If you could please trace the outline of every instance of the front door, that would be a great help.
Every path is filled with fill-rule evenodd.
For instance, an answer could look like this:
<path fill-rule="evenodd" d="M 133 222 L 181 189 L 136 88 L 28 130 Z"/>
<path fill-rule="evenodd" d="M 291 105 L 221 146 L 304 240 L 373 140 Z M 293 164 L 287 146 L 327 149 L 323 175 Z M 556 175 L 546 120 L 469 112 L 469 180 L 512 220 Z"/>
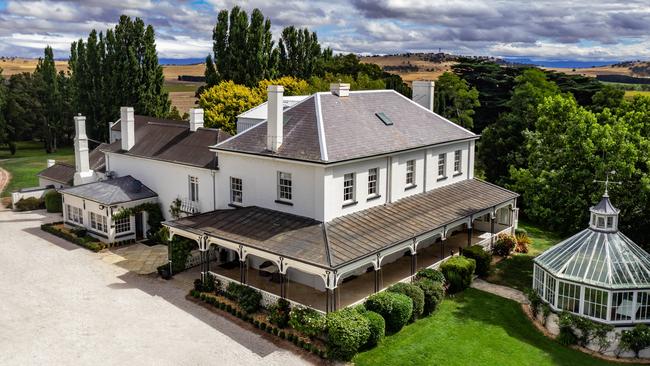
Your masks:
<path fill-rule="evenodd" d="M 135 217 L 136 239 L 139 240 L 143 239 L 144 235 L 143 234 L 143 214 L 142 212 L 138 212 L 135 216 Z"/>

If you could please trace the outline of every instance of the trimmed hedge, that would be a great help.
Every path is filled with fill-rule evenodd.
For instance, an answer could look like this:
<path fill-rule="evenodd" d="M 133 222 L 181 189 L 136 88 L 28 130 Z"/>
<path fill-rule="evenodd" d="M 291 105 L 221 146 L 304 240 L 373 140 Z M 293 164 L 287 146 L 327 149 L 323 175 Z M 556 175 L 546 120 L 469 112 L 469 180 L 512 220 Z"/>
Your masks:
<path fill-rule="evenodd" d="M 290 319 L 290 313 L 291 309 L 290 304 L 286 299 L 279 298 L 276 303 L 269 306 L 268 309 L 269 314 L 268 318 L 271 323 L 276 325 L 281 328 L 285 328 L 288 324 Z"/>
<path fill-rule="evenodd" d="M 294 307 L 290 312 L 289 326 L 309 337 L 314 337 L 324 332 L 326 320 L 322 314 L 313 309 L 304 307 Z"/>
<path fill-rule="evenodd" d="M 237 302 L 244 311 L 249 314 L 254 313 L 260 309 L 261 305 L 262 296 L 260 292 L 248 286 L 232 282 L 228 284 L 226 291 L 226 297 L 232 300 Z"/>
<path fill-rule="evenodd" d="M 386 331 L 390 333 L 397 333 L 409 320 L 413 311 L 413 301 L 407 296 L 399 293 L 384 291 L 379 293 L 372 295 L 366 299 L 364 305 L 367 310 L 373 311 L 379 314 L 384 318 L 386 325 Z"/>
<path fill-rule="evenodd" d="M 476 262 L 476 266 L 475 273 L 479 276 L 483 277 L 488 275 L 489 273 L 492 257 L 491 253 L 484 250 L 482 246 L 478 245 L 474 245 L 467 248 L 462 249 L 461 254 L 465 257 L 474 259 Z"/>
<path fill-rule="evenodd" d="M 419 317 L 423 314 L 423 312 L 425 301 L 425 296 L 423 290 L 419 287 L 413 284 L 409 283 L 396 283 L 388 288 L 387 291 L 396 293 L 400 293 L 407 296 L 412 300 L 413 304 L 413 308 L 412 313 L 410 318 L 410 322 L 413 322 Z"/>
<path fill-rule="evenodd" d="M 27 198 L 22 198 L 14 204 L 16 211 L 29 211 L 41 209 L 45 208 L 44 200 L 33 197 Z"/>
<path fill-rule="evenodd" d="M 416 274 L 416 280 L 427 279 L 429 279 L 435 282 L 445 283 L 445 278 L 443 274 L 439 271 L 431 268 L 426 268 L 419 270 Z"/>
<path fill-rule="evenodd" d="M 328 353 L 330 357 L 344 361 L 348 361 L 367 343 L 370 336 L 370 326 L 367 317 L 354 309 L 350 308 L 346 308 L 341 310 L 329 313 L 326 318 L 326 323 L 328 335 Z"/>
<path fill-rule="evenodd" d="M 379 342 L 385 335 L 385 321 L 383 317 L 379 314 L 375 312 L 366 309 L 361 307 L 357 310 L 368 320 L 369 326 L 369 336 L 367 342 L 364 344 L 363 349 L 370 349 L 376 346 Z"/>
<path fill-rule="evenodd" d="M 476 267 L 476 263 L 474 259 L 463 257 L 465 256 L 455 256 L 444 262 L 440 265 L 440 269 L 449 285 L 449 292 L 452 293 L 460 292 L 469 287 L 472 281 L 472 276 Z"/>
<path fill-rule="evenodd" d="M 44 196 L 44 202 L 47 212 L 54 213 L 62 213 L 62 195 L 55 190 L 51 190 L 46 192 Z"/>
<path fill-rule="evenodd" d="M 58 223 L 48 224 L 42 224 L 41 227 L 42 230 L 49 233 L 73 243 L 95 252 L 97 252 L 105 248 L 106 246 L 104 243 L 97 241 L 93 238 L 89 236 L 76 236 L 70 233 L 59 230 L 54 225 L 62 224 L 59 221 Z"/>
<path fill-rule="evenodd" d="M 425 316 L 430 314 L 434 312 L 444 297 L 444 289 L 443 284 L 439 282 L 435 282 L 426 278 L 420 280 L 413 283 L 423 291 L 424 295 L 424 304 L 423 315 Z"/>

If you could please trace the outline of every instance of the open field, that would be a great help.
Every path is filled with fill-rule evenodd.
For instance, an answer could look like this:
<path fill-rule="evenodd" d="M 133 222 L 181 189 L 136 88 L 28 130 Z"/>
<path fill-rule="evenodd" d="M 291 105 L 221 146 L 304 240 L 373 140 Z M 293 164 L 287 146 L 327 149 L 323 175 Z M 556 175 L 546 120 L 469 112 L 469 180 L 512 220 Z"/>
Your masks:
<path fill-rule="evenodd" d="M 16 74 L 27 72 L 32 73 L 35 69 L 39 60 L 35 59 L 13 58 L 15 59 L 8 58 L 0 59 L 0 67 L 3 70 L 2 75 L 6 77 Z M 57 71 L 67 71 L 68 67 L 67 61 L 55 61 L 55 64 Z"/>
<path fill-rule="evenodd" d="M 4 197 L 9 196 L 12 191 L 22 188 L 38 186 L 38 182 L 37 173 L 46 168 L 48 158 L 53 160 L 74 164 L 74 153 L 72 147 L 62 147 L 57 152 L 50 154 L 46 154 L 41 142 L 33 142 L 18 142 L 16 154 L 12 157 L 7 150 L 0 150 L 0 167 L 4 168 L 11 174 L 11 178 L 4 191 L 0 193 L 0 197 Z"/>
<path fill-rule="evenodd" d="M 625 98 L 632 98 L 635 96 L 639 95 L 649 97 L 650 95 L 650 91 L 646 91 L 630 90 L 626 90 L 625 93 Z"/>
<path fill-rule="evenodd" d="M 415 80 L 436 80 L 443 73 L 450 70 L 454 62 L 446 62 L 438 63 L 423 59 L 422 55 L 411 55 L 407 57 L 403 55 L 396 56 L 390 55 L 392 56 L 377 56 L 363 57 L 359 60 L 364 63 L 373 63 L 378 65 L 383 68 L 386 67 L 399 67 L 414 66 L 418 67 L 418 71 L 385 70 L 387 71 L 401 76 L 403 80 L 409 83 Z"/>
<path fill-rule="evenodd" d="M 528 319 L 517 302 L 471 288 L 461 293 L 445 299 L 436 313 L 407 326 L 398 333 L 387 337 L 376 348 L 355 356 L 354 363 L 359 366 L 372 365 L 562 365 L 578 366 L 583 365 L 614 365 L 564 346 L 540 333 Z"/>
<path fill-rule="evenodd" d="M 205 63 L 200 64 L 184 65 L 163 65 L 163 71 L 165 80 L 178 80 L 179 75 L 204 76 L 205 72 Z"/>

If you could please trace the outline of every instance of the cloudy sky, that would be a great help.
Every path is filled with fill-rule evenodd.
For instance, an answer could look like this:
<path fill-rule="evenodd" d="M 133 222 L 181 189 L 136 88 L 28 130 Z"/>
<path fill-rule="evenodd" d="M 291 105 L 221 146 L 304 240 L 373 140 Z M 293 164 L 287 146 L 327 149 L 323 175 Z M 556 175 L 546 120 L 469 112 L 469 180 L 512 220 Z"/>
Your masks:
<path fill-rule="evenodd" d="M 229 9 L 236 4 L 249 11 L 258 6 L 271 20 L 275 36 L 286 25 L 306 26 L 316 31 L 322 43 L 339 52 L 370 53 L 374 54 L 442 50 L 449 53 L 509 57 L 518 56 L 542 59 L 613 60 L 650 59 L 650 5 L 647 0 L 608 1 L 504 0 L 497 1 L 483 0 L 322 0 L 308 1 L 286 0 L 256 0 L 234 1 L 208 0 L 196 1 L 184 0 L 84 0 L 34 0 L 0 0 L 0 56 L 39 56 L 47 43 L 53 47 L 57 58 L 67 58 L 70 42 L 87 35 L 91 29 L 103 30 L 113 25 L 121 14 L 141 17 L 156 28 L 159 56 L 165 58 L 186 58 L 205 57 L 211 50 L 211 34 L 219 9 Z"/>

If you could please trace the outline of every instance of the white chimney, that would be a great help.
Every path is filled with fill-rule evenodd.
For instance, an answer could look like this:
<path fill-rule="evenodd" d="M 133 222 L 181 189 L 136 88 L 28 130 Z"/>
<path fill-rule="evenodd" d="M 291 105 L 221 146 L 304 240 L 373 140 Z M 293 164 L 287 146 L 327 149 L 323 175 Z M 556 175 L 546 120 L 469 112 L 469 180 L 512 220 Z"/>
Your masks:
<path fill-rule="evenodd" d="M 53 159 L 47 159 L 47 166 L 48 168 L 53 166 L 54 164 L 55 166 L 56 161 Z"/>
<path fill-rule="evenodd" d="M 189 110 L 190 122 L 189 120 L 190 127 L 190 131 L 195 132 L 199 128 L 203 128 L 204 122 L 204 110 L 200 108 L 192 108 Z"/>
<path fill-rule="evenodd" d="M 429 110 L 433 111 L 434 105 L 434 91 L 435 83 L 432 81 L 421 81 L 417 80 L 412 82 L 412 100 L 417 103 Z"/>
<path fill-rule="evenodd" d="M 267 107 L 267 149 L 273 152 L 277 152 L 283 141 L 283 96 L 284 88 L 280 85 L 269 85 L 267 89 L 268 100 Z"/>
<path fill-rule="evenodd" d="M 135 142 L 135 131 L 134 111 L 133 107 L 121 107 L 120 110 L 121 120 L 120 118 L 121 128 L 121 144 L 122 150 L 128 151 L 134 146 Z"/>
<path fill-rule="evenodd" d="M 341 97 L 347 97 L 349 96 L 350 88 L 350 84 L 348 83 L 331 83 L 330 86 L 330 90 L 333 94 L 338 96 Z"/>
<path fill-rule="evenodd" d="M 76 133 L 75 138 L 75 165 L 76 169 L 73 180 L 74 185 L 89 183 L 94 181 L 94 172 L 90 169 L 89 162 L 88 139 L 86 135 L 85 116 L 79 115 L 74 117 Z"/>

